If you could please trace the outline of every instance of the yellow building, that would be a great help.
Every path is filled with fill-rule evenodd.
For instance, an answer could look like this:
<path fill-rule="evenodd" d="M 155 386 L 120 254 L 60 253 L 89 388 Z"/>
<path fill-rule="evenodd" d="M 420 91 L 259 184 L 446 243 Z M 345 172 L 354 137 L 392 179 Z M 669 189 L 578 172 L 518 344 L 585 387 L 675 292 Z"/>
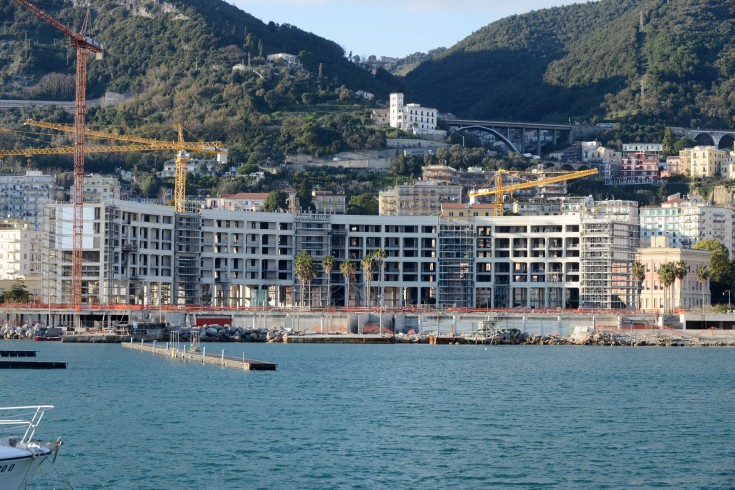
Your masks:
<path fill-rule="evenodd" d="M 441 218 L 449 220 L 468 220 L 475 217 L 483 217 L 494 216 L 494 204 L 490 203 L 475 203 L 471 204 L 465 203 L 442 203 L 441 208 Z"/>
<path fill-rule="evenodd" d="M 691 149 L 680 150 L 680 168 L 688 173 L 692 177 L 697 177 L 701 178 L 718 176 L 722 175 L 723 169 L 723 165 L 728 155 L 727 151 L 718 149 L 713 146 L 697 146 Z"/>
<path fill-rule="evenodd" d="M 461 203 L 462 191 L 462 185 L 440 185 L 434 182 L 418 182 L 414 184 L 406 184 L 398 185 L 389 190 L 379 192 L 379 214 L 387 216 L 435 216 L 441 214 L 441 205 L 445 202 Z"/>

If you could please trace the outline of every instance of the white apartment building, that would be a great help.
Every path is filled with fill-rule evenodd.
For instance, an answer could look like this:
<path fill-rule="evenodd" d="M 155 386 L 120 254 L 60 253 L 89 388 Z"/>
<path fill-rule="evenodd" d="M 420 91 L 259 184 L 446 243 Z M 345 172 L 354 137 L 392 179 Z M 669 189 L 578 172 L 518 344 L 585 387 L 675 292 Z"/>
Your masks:
<path fill-rule="evenodd" d="M 12 281 L 18 279 L 28 279 L 37 275 L 41 265 L 40 244 L 41 232 L 37 230 L 29 223 L 6 221 L 0 225 L 0 281 Z"/>
<path fill-rule="evenodd" d="M 670 246 L 674 248 L 690 248 L 699 241 L 707 239 L 716 239 L 726 247 L 730 252 L 731 257 L 735 256 L 733 237 L 733 221 L 735 217 L 732 209 L 710 205 L 698 196 L 690 196 L 683 200 L 678 193 L 671 196 L 659 207 L 643 207 L 640 211 L 641 240 L 648 241 L 655 236 L 667 236 L 670 240 Z"/>
<path fill-rule="evenodd" d="M 233 211 L 243 211 L 258 212 L 263 211 L 264 205 L 269 193 L 239 193 L 235 194 L 224 195 L 221 197 L 211 197 L 205 198 L 205 207 L 211 209 L 219 209 Z"/>
<path fill-rule="evenodd" d="M 659 154 L 663 151 L 661 143 L 623 143 L 623 152 L 624 156 L 633 153 L 654 153 Z"/>
<path fill-rule="evenodd" d="M 0 175 L 0 219 L 19 220 L 33 223 L 34 228 L 40 228 L 43 206 L 54 199 L 56 190 L 55 185 L 55 177 L 50 175 L 44 175 L 41 171 L 29 170 L 22 175 Z"/>
<path fill-rule="evenodd" d="M 88 174 L 84 176 L 84 182 L 83 201 L 91 203 L 100 202 L 108 202 L 120 199 L 121 186 L 118 178 L 114 176 L 107 176 L 96 174 Z M 70 190 L 70 196 L 74 196 L 75 185 L 73 183 Z"/>
<path fill-rule="evenodd" d="M 270 213 L 208 209 L 175 214 L 171 207 L 120 201 L 112 203 L 94 203 L 84 207 L 83 303 L 96 304 L 255 306 L 309 304 L 314 306 L 367 305 L 401 306 L 434 304 L 442 307 L 547 308 L 573 307 L 600 308 L 631 308 L 633 287 L 629 272 L 638 242 L 637 214 L 630 210 L 635 206 L 621 201 L 593 203 L 591 207 L 554 216 L 479 216 L 458 220 L 429 216 L 424 217 Z M 50 205 L 42 255 L 45 300 L 54 303 L 70 303 L 72 206 L 68 204 Z M 294 257 L 303 250 L 309 253 L 317 267 L 317 275 L 308 286 L 300 284 L 294 275 Z M 374 269 L 369 282 L 359 264 L 362 258 L 380 248 L 387 254 L 380 270 Z M 344 260 L 353 263 L 355 275 L 347 281 L 339 269 Z M 321 264 L 328 254 L 336 259 L 335 268 L 327 278 Z"/>
<path fill-rule="evenodd" d="M 436 130 L 438 110 L 431 108 L 427 108 L 415 103 L 409 104 L 404 104 L 404 95 L 401 93 L 390 93 L 389 120 L 390 126 L 396 128 L 409 132 L 417 133 L 430 132 Z"/>

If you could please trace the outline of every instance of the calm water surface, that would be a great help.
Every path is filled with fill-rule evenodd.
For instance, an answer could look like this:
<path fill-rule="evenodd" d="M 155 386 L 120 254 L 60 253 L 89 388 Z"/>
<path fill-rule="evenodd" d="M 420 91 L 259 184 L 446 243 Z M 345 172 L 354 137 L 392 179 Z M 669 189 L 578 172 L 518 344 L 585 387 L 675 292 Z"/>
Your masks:
<path fill-rule="evenodd" d="M 194 364 L 112 346 L 0 341 L 0 349 L 38 349 L 38 360 L 65 360 L 70 367 L 59 371 L 0 370 L 0 405 L 52 404 L 38 435 L 52 440 L 61 435 L 65 442 L 55 467 L 77 489 L 122 488 L 159 489 L 484 488 L 735 488 L 735 349 L 693 348 L 502 347 L 405 345 L 377 346 L 234 344 L 206 344 L 208 351 L 278 362 L 277 372 L 243 372 Z M 64 488 L 54 471 L 38 474 L 31 488 Z"/>

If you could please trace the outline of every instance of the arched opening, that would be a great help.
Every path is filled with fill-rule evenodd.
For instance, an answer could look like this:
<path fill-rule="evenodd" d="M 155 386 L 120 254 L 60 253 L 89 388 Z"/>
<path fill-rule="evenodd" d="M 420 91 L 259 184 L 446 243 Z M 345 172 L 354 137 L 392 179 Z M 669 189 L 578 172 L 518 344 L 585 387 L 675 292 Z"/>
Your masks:
<path fill-rule="evenodd" d="M 465 131 L 471 134 L 475 134 L 479 132 L 483 132 L 491 134 L 495 140 L 500 140 L 509 150 L 514 152 L 519 153 L 519 151 L 512 142 L 499 132 L 494 129 L 482 126 L 475 125 L 473 126 L 469 126 L 457 128 L 456 127 L 455 132 Z M 483 141 L 483 138 L 478 138 L 482 141 Z"/>
<path fill-rule="evenodd" d="M 713 137 L 708 133 L 699 133 L 694 138 L 694 140 L 698 146 L 716 146 Z"/>
<path fill-rule="evenodd" d="M 731 134 L 724 134 L 720 140 L 718 145 L 718 149 L 729 150 L 733 150 L 735 147 L 735 135 Z"/>

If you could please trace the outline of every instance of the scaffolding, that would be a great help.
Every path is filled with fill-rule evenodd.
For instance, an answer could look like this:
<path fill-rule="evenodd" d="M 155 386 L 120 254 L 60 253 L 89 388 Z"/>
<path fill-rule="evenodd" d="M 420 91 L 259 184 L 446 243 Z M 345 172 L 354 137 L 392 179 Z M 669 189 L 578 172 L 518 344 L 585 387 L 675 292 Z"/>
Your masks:
<path fill-rule="evenodd" d="M 310 306 L 326 306 L 329 302 L 327 289 L 328 279 L 324 273 L 322 262 L 324 257 L 331 254 L 331 219 L 329 214 L 322 214 L 302 213 L 295 215 L 294 256 L 304 251 L 308 253 L 313 260 L 316 271 L 316 276 L 311 282 L 311 290 L 304 297 L 310 302 Z M 316 297 L 317 301 L 312 300 Z"/>
<path fill-rule="evenodd" d="M 41 250 L 41 255 L 43 258 L 41 266 L 42 279 L 41 296 L 43 302 L 49 304 L 57 304 L 62 303 L 60 278 L 61 268 L 60 263 L 62 254 L 57 244 L 56 223 L 57 209 L 54 204 L 48 204 L 42 209 L 43 219 L 43 230 Z"/>
<path fill-rule="evenodd" d="M 203 299 L 200 278 L 200 251 L 202 246 L 201 215 L 193 213 L 177 213 L 175 217 L 175 247 L 174 260 L 175 264 L 173 300 L 174 304 L 185 305 L 193 305 L 200 304 Z M 207 302 L 211 302 L 213 298 L 205 298 Z"/>
<path fill-rule="evenodd" d="M 439 226 L 438 257 L 439 276 L 437 306 L 441 308 L 454 307 L 475 307 L 474 266 L 475 240 L 476 236 L 473 225 L 469 222 L 449 221 L 442 221 Z"/>
<path fill-rule="evenodd" d="M 636 307 L 634 302 L 636 286 L 631 273 L 631 265 L 635 262 L 639 239 L 639 227 L 637 222 L 622 219 L 616 215 L 604 216 L 585 213 L 582 218 L 581 227 L 581 273 L 580 308 L 609 309 L 622 309 Z"/>

